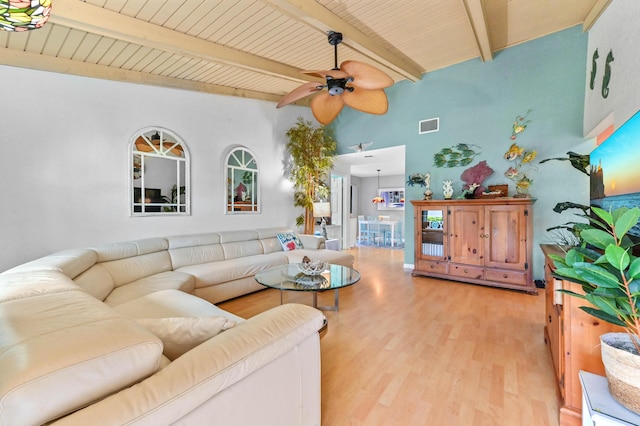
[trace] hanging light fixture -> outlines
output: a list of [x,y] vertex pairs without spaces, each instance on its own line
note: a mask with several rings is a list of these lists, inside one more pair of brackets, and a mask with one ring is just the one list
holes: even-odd
[[7,31],[26,31],[36,29],[41,27],[48,21],[51,11],[51,0],[0,0],[0,30]]
[[377,169],[377,193],[378,195],[373,198],[372,202],[375,203],[375,204],[384,202],[384,199],[379,195],[380,193],[380,185],[379,181],[380,173],[380,169]]

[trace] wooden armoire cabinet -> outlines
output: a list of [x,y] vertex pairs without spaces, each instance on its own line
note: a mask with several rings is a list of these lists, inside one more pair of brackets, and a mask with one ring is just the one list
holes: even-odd
[[414,212],[415,250],[413,275],[422,275],[526,291],[530,293],[537,293],[532,277],[531,263],[532,253],[532,208],[534,200],[529,198],[498,198],[494,199],[452,200],[413,200]]
[[559,422],[560,426],[582,426],[581,416],[582,408],[582,390],[579,377],[580,370],[604,376],[604,367],[601,360],[600,335],[609,332],[624,332],[622,328],[602,321],[581,310],[581,306],[589,305],[588,301],[554,291],[558,289],[565,289],[578,293],[582,293],[581,285],[553,277],[554,264],[548,255],[564,256],[564,252],[557,246],[551,245],[540,245],[545,257],[546,324],[544,329],[545,341],[549,347],[558,386],[558,395],[560,403]]

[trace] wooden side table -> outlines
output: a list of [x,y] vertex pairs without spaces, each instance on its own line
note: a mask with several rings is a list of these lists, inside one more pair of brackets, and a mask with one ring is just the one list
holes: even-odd
[[583,371],[579,371],[579,375],[582,386],[582,426],[636,426],[640,425],[640,416],[630,411],[616,401],[609,393],[607,381],[605,377]]

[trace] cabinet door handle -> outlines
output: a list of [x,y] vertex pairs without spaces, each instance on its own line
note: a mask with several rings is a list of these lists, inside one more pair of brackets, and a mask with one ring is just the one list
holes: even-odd
[[507,274],[503,274],[503,278],[506,278],[504,279],[508,278],[508,275]]
[[464,271],[464,273],[468,273],[468,269],[464,269],[463,273]]

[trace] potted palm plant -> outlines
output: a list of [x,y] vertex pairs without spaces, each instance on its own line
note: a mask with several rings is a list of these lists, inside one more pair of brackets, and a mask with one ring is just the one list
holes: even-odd
[[333,166],[337,144],[326,127],[322,126],[316,126],[300,117],[297,121],[295,126],[289,129],[286,134],[289,140],[287,146],[291,159],[289,174],[295,188],[294,199],[294,206],[304,208],[304,213],[296,219],[296,226],[304,226],[304,234],[314,234],[313,203],[327,199],[329,195],[329,188],[325,183]]
[[556,268],[554,276],[581,284],[584,295],[563,289],[562,292],[587,300],[593,306],[582,306],[582,310],[595,317],[606,322],[623,327],[626,333],[606,333],[600,337],[602,358],[612,396],[628,409],[640,414],[640,258],[633,255],[631,250],[634,244],[627,234],[640,220],[640,208],[619,208],[612,211],[608,211],[592,206],[591,211],[595,216],[590,218],[590,225],[580,232],[580,237],[586,243],[568,251],[564,257],[552,255]]

